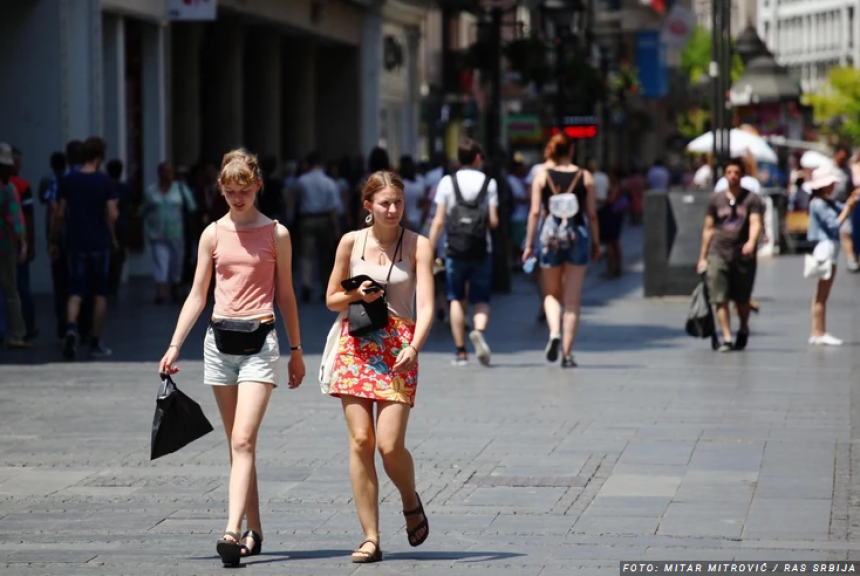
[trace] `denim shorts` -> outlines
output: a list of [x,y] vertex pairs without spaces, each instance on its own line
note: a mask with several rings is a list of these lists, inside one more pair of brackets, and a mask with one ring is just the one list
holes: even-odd
[[584,225],[578,225],[575,227],[576,233],[576,238],[574,243],[570,246],[566,248],[549,248],[545,250],[541,246],[539,253],[539,262],[541,267],[546,268],[554,268],[559,267],[566,263],[579,266],[587,265],[589,261],[590,251],[590,241],[588,228]]
[[265,342],[259,353],[245,356],[226,354],[218,350],[211,325],[207,330],[204,341],[203,352],[204,383],[213,386],[229,386],[236,385],[242,382],[258,382],[278,386],[280,356],[277,330],[272,330],[267,336]]
[[488,254],[484,260],[472,262],[447,258],[445,262],[446,282],[446,297],[448,301],[462,301],[467,299],[467,283],[468,285],[468,303],[473,304],[485,304],[490,302],[492,271],[492,255]]
[[99,296],[107,296],[109,286],[109,272],[111,256],[110,251],[104,250],[102,251],[70,252],[68,256],[69,272],[69,294],[83,298],[88,295]]

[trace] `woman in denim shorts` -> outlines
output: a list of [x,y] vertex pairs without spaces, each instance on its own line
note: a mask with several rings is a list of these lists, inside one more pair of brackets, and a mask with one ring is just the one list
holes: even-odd
[[[544,304],[550,336],[546,349],[546,359],[554,363],[558,358],[560,345],[562,349],[562,368],[575,367],[572,351],[580,314],[582,288],[589,258],[595,261],[600,257],[599,235],[593,179],[589,172],[573,164],[573,143],[566,135],[558,134],[551,139],[546,149],[547,160],[552,162],[552,167],[539,173],[532,184],[532,200],[528,223],[527,243],[523,253],[523,262],[534,256],[535,229],[543,211],[544,216],[539,237],[539,260],[542,271],[545,293]],[[562,338],[562,303],[564,307]]]

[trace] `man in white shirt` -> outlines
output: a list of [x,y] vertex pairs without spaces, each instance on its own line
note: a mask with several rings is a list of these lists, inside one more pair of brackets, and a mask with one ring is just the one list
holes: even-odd
[[464,139],[458,147],[458,159],[463,168],[454,174],[442,178],[437,187],[435,198],[437,208],[430,232],[431,245],[436,245],[442,233],[446,232],[446,292],[450,307],[450,323],[456,350],[455,365],[465,365],[468,361],[465,345],[465,318],[468,284],[468,302],[474,306],[473,327],[469,336],[481,364],[488,365],[490,361],[490,350],[484,338],[484,332],[488,323],[492,273],[492,243],[490,231],[498,226],[498,192],[496,182],[480,170],[483,161],[481,148],[474,140]]
[[298,179],[295,193],[298,204],[299,228],[301,235],[301,259],[302,301],[309,301],[313,283],[312,279],[314,264],[317,264],[319,283],[324,295],[328,281],[328,277],[333,266],[337,242],[340,236],[340,222],[339,211],[341,204],[340,192],[335,181],[325,174],[321,155],[317,152],[311,152],[306,159],[309,170]]

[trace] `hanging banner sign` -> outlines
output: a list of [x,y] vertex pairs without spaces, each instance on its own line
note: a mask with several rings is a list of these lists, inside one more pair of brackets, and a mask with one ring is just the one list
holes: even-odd
[[179,21],[215,21],[217,13],[217,0],[168,0],[167,5],[167,15],[170,20]]
[[677,3],[667,15],[664,21],[661,36],[663,42],[666,46],[682,50],[687,44],[697,21],[695,13]]

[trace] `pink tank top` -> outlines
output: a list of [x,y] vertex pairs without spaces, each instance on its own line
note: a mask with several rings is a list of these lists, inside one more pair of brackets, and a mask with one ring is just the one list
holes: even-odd
[[216,276],[216,283],[214,295],[214,314],[221,316],[248,316],[265,313],[273,313],[276,281],[276,263],[277,259],[276,236],[277,222],[257,228],[244,230],[232,230],[220,225],[216,222],[213,254]]

